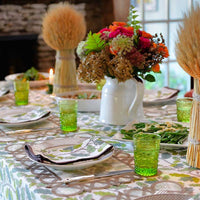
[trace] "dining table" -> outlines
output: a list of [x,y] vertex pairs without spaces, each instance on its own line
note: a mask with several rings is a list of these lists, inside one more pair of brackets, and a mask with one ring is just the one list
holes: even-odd
[[[177,145],[178,146],[161,145],[159,156],[158,171],[156,175],[148,177],[137,175],[134,171],[134,165],[133,142],[119,137],[120,131],[124,126],[106,124],[99,121],[99,112],[78,112],[78,127],[77,131],[66,133],[61,131],[59,119],[59,111],[56,99],[46,92],[46,87],[42,88],[31,88],[29,95],[29,104],[26,106],[17,106],[24,110],[28,106],[38,107],[38,106],[51,111],[50,116],[44,120],[29,124],[25,124],[18,126],[7,126],[1,123],[0,126],[0,199],[3,200],[98,200],[109,200],[156,199],[164,199],[171,196],[171,199],[200,199],[200,170],[189,166],[186,161],[187,146]],[[70,145],[94,136],[99,138],[109,144],[114,145],[114,151],[110,157],[101,162],[87,167],[65,168],[65,166],[55,167],[50,164],[42,164],[31,159],[25,151],[25,144],[42,144],[46,143],[59,145],[59,141],[64,141]],[[176,108],[175,101],[168,102],[160,104],[147,104],[143,107],[145,119],[164,121],[177,121]],[[16,108],[13,90],[0,98],[0,112],[3,113],[8,107],[11,109]],[[64,180],[71,178],[90,175],[95,175],[96,177],[83,180],[76,180],[68,183]],[[107,175],[111,172],[119,172],[122,171],[126,173],[117,173],[111,176],[101,176],[101,174]],[[87,166],[87,160],[84,164]]]

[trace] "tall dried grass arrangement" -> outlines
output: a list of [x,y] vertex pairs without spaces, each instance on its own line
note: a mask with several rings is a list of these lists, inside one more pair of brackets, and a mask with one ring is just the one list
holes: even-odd
[[55,94],[62,93],[66,91],[70,91],[77,88],[76,73],[76,64],[75,60],[74,51],[80,41],[85,37],[86,31],[86,25],[85,21],[84,16],[73,8],[73,6],[68,3],[60,3],[48,10],[46,14],[43,19],[43,27],[42,32],[44,40],[46,44],[57,51],[56,55],[55,74],[53,92]]
[[192,8],[191,10],[184,18],[183,24],[179,26],[178,36],[178,40],[176,44],[176,57],[179,64],[188,74],[194,78],[194,86],[193,103],[191,112],[190,123],[190,129],[188,141],[188,147],[187,152],[186,159],[189,165],[196,168],[200,168],[200,47],[200,7],[198,4],[196,8]]

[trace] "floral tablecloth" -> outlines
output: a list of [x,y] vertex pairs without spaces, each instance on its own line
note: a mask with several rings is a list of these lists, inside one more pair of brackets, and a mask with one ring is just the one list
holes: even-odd
[[[29,160],[24,151],[24,144],[34,142],[57,138],[69,137],[87,137],[91,135],[98,135],[104,140],[114,145],[116,149],[112,159],[102,164],[78,172],[82,174],[90,174],[100,169],[104,171],[113,171],[121,169],[134,169],[133,152],[132,141],[120,141],[113,139],[123,126],[116,126],[106,125],[99,122],[99,113],[78,113],[78,123],[79,129],[77,132],[66,135],[61,132],[59,126],[59,121],[56,104],[53,99],[42,91],[40,92],[31,91],[30,96],[30,104],[35,105],[40,105],[53,111],[50,118],[44,122],[26,127],[12,127],[12,128],[0,126],[0,200],[11,200],[15,199],[26,200],[41,200],[45,199],[52,200],[68,200],[117,199],[135,199],[142,196],[154,194],[167,193],[171,193],[184,194],[193,196],[200,193],[200,170],[189,167],[186,162],[185,157],[186,149],[174,149],[170,148],[161,150],[159,157],[159,170],[158,175],[146,178],[137,176],[133,173],[127,173],[127,174],[82,182],[73,183],[68,185],[62,183],[61,180],[70,176],[77,176],[77,172],[63,171],[40,165]],[[167,105],[160,107],[147,107],[143,109],[147,118],[159,120],[167,119],[176,120],[176,116],[175,105]],[[14,106],[14,98],[12,93],[11,93],[0,99],[0,106]]]

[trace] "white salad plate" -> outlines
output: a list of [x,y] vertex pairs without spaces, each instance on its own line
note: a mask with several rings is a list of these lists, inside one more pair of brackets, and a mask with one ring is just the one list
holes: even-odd
[[[89,138],[73,136],[75,137],[71,137],[59,138],[37,142],[30,145],[34,153],[38,155],[39,154],[48,157],[48,155],[53,155],[54,158],[59,157],[56,153],[56,152],[61,151],[65,151],[66,147],[71,147],[75,145],[78,145]],[[31,156],[27,154],[28,157],[34,162],[44,166],[49,167],[56,169],[63,170],[69,170],[69,171],[73,170],[77,170],[87,168],[105,161],[112,157],[112,156],[114,152],[114,147],[112,150],[107,152],[107,153],[102,154],[100,157],[93,159],[82,161],[72,163],[64,164],[53,164],[40,162],[35,160],[31,158]]]
[[[79,98],[81,99],[76,99],[78,102],[78,111],[81,112],[96,112],[100,111],[101,98],[94,99],[84,98]],[[92,95],[100,96],[101,95],[101,91],[90,89],[92,90],[79,90],[67,92],[59,94],[58,94],[55,96],[52,95],[53,99],[54,97],[56,101],[58,104],[60,100],[66,100],[64,99],[72,100],[74,99],[73,96],[83,94],[83,95],[86,94],[89,96]]]
[[[1,110],[0,117],[0,125],[12,127],[19,126],[29,125],[44,121],[45,120],[49,118],[51,112],[49,111],[47,111],[39,107],[31,106],[22,106],[18,107],[5,107]],[[25,116],[24,119],[20,118],[20,116]],[[34,116],[29,115],[29,113],[33,113]],[[4,120],[5,120],[5,122],[1,121]]]
[[[46,86],[48,84],[49,80],[48,77],[49,79],[49,74],[45,72],[38,72],[41,74],[47,79],[45,80],[38,80],[30,81],[30,87],[39,87]],[[14,73],[16,74],[11,74],[6,76],[5,79],[7,81],[12,82],[20,75],[24,73]]]

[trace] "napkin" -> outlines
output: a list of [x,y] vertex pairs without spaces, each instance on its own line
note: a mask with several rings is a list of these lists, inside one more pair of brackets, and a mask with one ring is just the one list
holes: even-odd
[[177,89],[167,87],[163,87],[158,90],[146,90],[144,95],[144,99],[142,99],[146,102],[150,102],[162,100],[169,99],[175,96],[179,93],[179,90]]
[[33,160],[43,163],[49,163],[58,165],[62,165],[71,164],[77,162],[89,160],[94,159],[96,159],[114,149],[113,145],[107,143],[96,137],[92,137],[79,144],[71,146],[62,146],[59,148],[54,147],[56,148],[55,149],[51,148],[42,150],[38,149],[34,149],[34,144],[33,147],[29,144],[25,144],[25,150],[29,157]]
[[0,89],[0,97],[4,96],[5,94],[9,93],[9,89],[4,87]]
[[34,109],[27,111],[25,108],[22,113],[22,110],[14,109],[13,110],[13,114],[9,109],[9,113],[6,114],[6,110],[4,110],[4,115],[1,115],[0,118],[0,123],[20,123],[32,121],[37,120],[50,114],[50,111],[45,110],[40,108],[37,109]]

